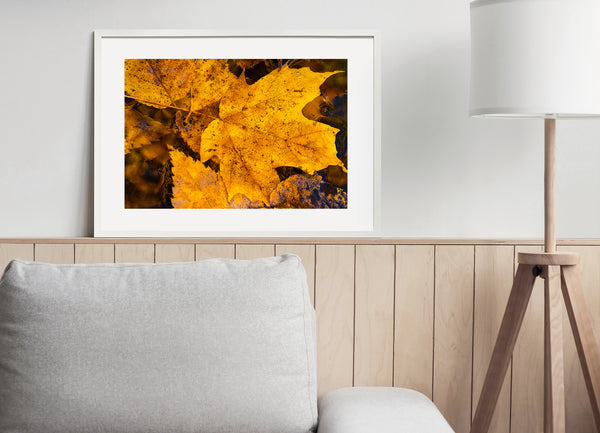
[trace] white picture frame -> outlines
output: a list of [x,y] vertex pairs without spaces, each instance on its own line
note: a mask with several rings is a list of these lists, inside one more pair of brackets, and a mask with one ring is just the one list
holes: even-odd
[[[380,229],[380,174],[381,108],[380,45],[378,33],[373,31],[319,31],[270,34],[168,30],[97,30],[94,36],[94,171],[94,237],[321,237],[376,236]],[[125,208],[124,103],[124,59],[337,59],[348,59],[347,207],[343,209],[178,209]]]

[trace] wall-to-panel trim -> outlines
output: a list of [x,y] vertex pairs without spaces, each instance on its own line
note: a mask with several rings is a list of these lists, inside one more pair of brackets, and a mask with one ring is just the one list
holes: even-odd
[[[104,238],[82,237],[70,237],[66,238],[0,238],[0,244],[44,244],[48,243],[93,244],[101,243],[106,244],[141,244],[146,243],[161,244],[252,244],[301,245],[305,244],[316,245],[352,245],[369,244],[378,245],[382,244],[393,245],[517,245],[521,246],[534,245],[543,245],[544,241],[540,239],[471,239],[421,238],[385,238],[379,237],[329,238],[325,237],[319,238],[294,237],[274,238],[152,238]],[[600,239],[559,239],[556,243],[560,246],[600,246]]]

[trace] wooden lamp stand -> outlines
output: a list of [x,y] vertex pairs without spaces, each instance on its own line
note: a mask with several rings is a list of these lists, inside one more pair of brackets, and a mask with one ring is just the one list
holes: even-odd
[[545,119],[545,249],[543,253],[519,253],[517,271],[492,355],[472,424],[471,433],[487,433],[497,402],[517,338],[537,276],[544,278],[545,297],[544,348],[544,433],[565,433],[565,406],[561,290],[568,315],[584,377],[597,429],[600,431],[600,359],[577,268],[579,254],[556,252],[555,221],[555,119]]

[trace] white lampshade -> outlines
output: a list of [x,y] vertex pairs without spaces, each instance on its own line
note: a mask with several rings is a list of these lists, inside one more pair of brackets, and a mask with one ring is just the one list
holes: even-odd
[[544,118],[600,116],[600,0],[476,0],[471,3],[471,75],[470,116],[539,117]]

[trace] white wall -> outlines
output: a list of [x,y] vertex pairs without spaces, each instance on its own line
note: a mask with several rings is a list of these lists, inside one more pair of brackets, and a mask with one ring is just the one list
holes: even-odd
[[[542,174],[543,170],[543,125],[541,121],[468,119],[469,29],[468,0],[347,0],[343,1],[305,0],[298,2],[270,0],[241,1],[159,0],[0,0],[0,86],[0,237],[32,237],[85,236],[93,234],[92,155],[93,29],[218,29],[271,31],[301,29],[379,29],[382,35],[383,93],[382,121],[383,237],[540,238],[543,234]],[[600,120],[558,122],[558,237],[600,238]]]

